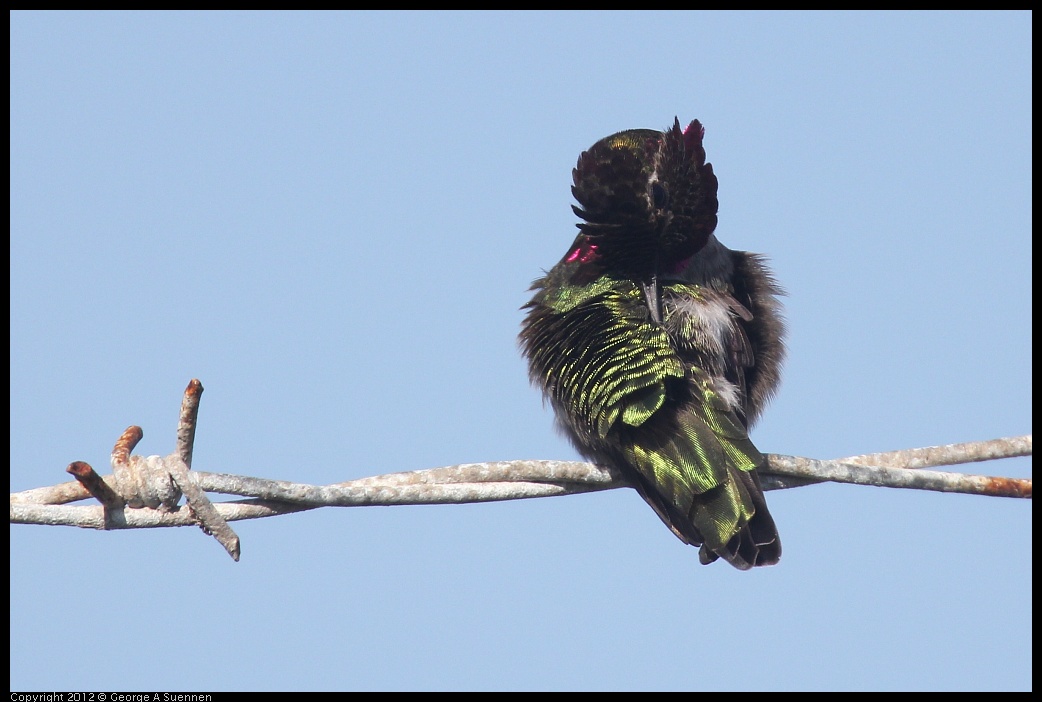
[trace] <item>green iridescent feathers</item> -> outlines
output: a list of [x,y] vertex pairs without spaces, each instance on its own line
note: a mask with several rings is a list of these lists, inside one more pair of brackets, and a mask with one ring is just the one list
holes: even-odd
[[[734,411],[715,390],[712,378],[705,371],[684,362],[662,324],[654,324],[639,287],[627,280],[604,275],[588,286],[544,287],[532,301],[522,340],[535,382],[543,387],[560,419],[584,453],[600,462],[626,466],[636,472],[635,486],[680,539],[696,546],[706,543],[703,560],[709,563],[755,515],[755,481],[739,474],[762,466],[763,460]],[[667,287],[667,293],[694,295],[699,291],[676,283]]]
[[777,287],[757,257],[724,248],[713,236],[717,215],[716,178],[702,148],[702,126],[695,121],[683,132],[677,122],[668,131],[629,130],[601,140],[580,156],[573,178],[580,232],[562,260],[536,283],[520,338],[532,378],[553,406],[559,423],[580,452],[593,461],[619,468],[681,541],[698,546],[703,564],[722,557],[740,569],[776,563],[781,547],[756,474],[765,459],[749,439],[747,428],[776,387],[783,349]]
[[683,379],[684,370],[662,328],[651,323],[639,288],[628,281],[604,276],[587,286],[563,286],[546,290],[532,314],[531,334],[526,337],[527,350],[533,369],[540,369],[539,383],[549,391],[555,406],[564,407],[582,423],[583,428],[605,439],[616,423],[621,421],[631,426],[640,426],[666,401],[666,378]]

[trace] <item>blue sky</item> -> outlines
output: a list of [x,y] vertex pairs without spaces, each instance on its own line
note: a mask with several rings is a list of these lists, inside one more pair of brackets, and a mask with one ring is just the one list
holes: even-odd
[[[720,239],[730,247],[766,253],[789,295],[790,354],[781,391],[752,436],[762,451],[822,458],[1031,433],[1031,15],[1027,13],[319,13],[13,13],[11,17],[11,490],[63,482],[67,463],[84,459],[106,473],[113,440],[131,423],[144,427],[143,455],[172,451],[181,391],[193,376],[204,383],[195,468],[323,484],[381,473],[513,458],[577,458],[529,381],[515,342],[529,283],[557,261],[574,235],[569,174],[580,151],[608,133],[700,119],[720,186]],[[325,510],[233,525],[244,542],[238,565],[196,529],[101,532],[55,527],[11,526],[11,686],[13,690],[662,689],[724,690],[1031,689],[1031,501],[825,484],[767,495],[786,548],[780,566],[748,572],[699,563],[632,490],[499,504]],[[964,467],[968,472],[1030,477],[1030,458]]]

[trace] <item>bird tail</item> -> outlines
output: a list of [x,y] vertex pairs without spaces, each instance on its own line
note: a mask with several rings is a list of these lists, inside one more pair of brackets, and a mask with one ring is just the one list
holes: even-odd
[[756,469],[766,465],[766,459],[751,442],[744,428],[733,414],[704,413],[705,405],[691,413],[684,412],[667,426],[653,426],[654,419],[641,427],[640,437],[626,443],[621,462],[631,470],[637,490],[670,529],[685,543],[700,547],[700,562],[707,564],[722,558],[741,570],[778,563],[781,553],[781,544],[774,521],[768,509]]
[[[709,564],[721,557],[737,568],[744,570],[759,566],[775,565],[781,557],[781,546],[776,527],[765,501],[759,477],[755,471],[734,471],[744,486],[753,508],[753,515],[738,530],[724,546],[711,549],[708,543],[703,543],[700,548],[699,555],[701,564]],[[701,497],[711,500],[710,496],[705,495]]]

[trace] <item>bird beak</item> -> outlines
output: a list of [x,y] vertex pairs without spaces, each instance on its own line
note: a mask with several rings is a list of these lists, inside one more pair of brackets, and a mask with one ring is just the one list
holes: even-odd
[[662,320],[662,313],[661,292],[657,275],[651,277],[650,282],[642,282],[641,286],[643,290],[648,307],[655,322],[661,324]]

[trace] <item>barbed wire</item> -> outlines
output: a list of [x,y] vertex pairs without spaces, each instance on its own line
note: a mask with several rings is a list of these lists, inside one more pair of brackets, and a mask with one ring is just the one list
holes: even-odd
[[[576,494],[631,486],[620,473],[608,467],[578,461],[520,460],[474,463],[382,475],[322,486],[190,470],[202,384],[193,379],[185,390],[177,433],[177,448],[170,456],[136,456],[131,453],[144,434],[139,427],[130,426],[117,441],[112,453],[113,475],[101,477],[89,464],[77,460],[66,469],[77,481],[10,493],[10,522],[102,529],[154,528],[197,525],[216,538],[236,562],[240,558],[240,541],[227,522],[268,517],[325,507],[474,503]],[[1031,480],[936,471],[927,468],[1032,455],[1032,435],[989,440],[903,450],[828,460],[767,454],[768,466],[760,471],[765,490],[793,488],[824,482],[834,482],[1031,499]],[[206,492],[250,498],[213,504]],[[75,506],[67,504],[94,497],[102,504],[93,506]],[[186,506],[177,506],[183,493]]]

